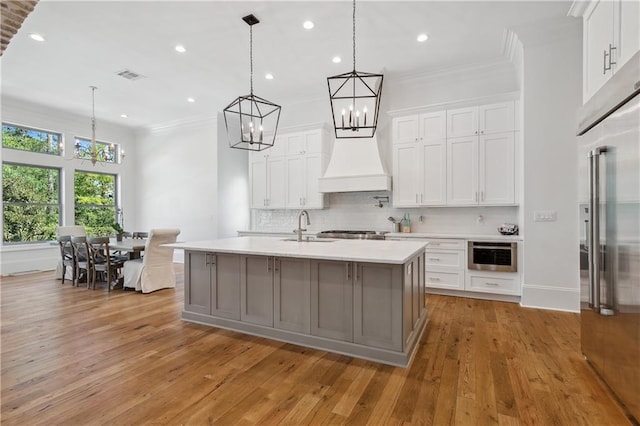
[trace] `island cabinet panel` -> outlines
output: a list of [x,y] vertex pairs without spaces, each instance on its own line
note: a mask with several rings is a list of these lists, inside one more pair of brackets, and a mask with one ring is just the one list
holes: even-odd
[[226,318],[240,320],[240,255],[234,254],[210,253],[212,277],[211,286],[212,290],[211,307],[212,305],[211,313],[216,316]]
[[426,309],[425,305],[424,288],[424,274],[421,270],[423,266],[422,256],[416,256],[411,261],[404,264],[403,269],[403,338],[406,345],[414,338],[413,333],[417,328]]
[[365,345],[398,351],[402,351],[403,342],[402,327],[402,305],[403,301],[402,274],[402,265],[375,264],[369,263],[357,263],[353,265],[355,270],[354,293],[354,342]]
[[309,334],[310,330],[310,260],[295,258],[276,258],[274,269],[274,328]]
[[351,262],[317,260],[311,260],[311,334],[313,335],[345,341],[353,342],[353,295],[352,266]]
[[274,258],[269,256],[243,256],[240,256],[240,280],[241,312],[240,319],[245,322],[273,327],[273,280]]
[[185,279],[184,290],[185,310],[203,314],[211,314],[211,257],[210,253],[187,251],[185,257]]

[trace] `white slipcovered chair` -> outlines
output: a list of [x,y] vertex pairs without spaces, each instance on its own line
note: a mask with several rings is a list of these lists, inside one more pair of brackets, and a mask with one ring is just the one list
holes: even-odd
[[[86,236],[86,231],[84,226],[60,226],[56,228],[56,237],[65,236],[69,236],[73,237],[78,236]],[[63,262],[60,258],[56,267],[55,276],[56,279],[62,279],[63,269]],[[66,270],[67,278],[73,280],[73,274],[72,270],[75,268],[71,268]]]
[[141,291],[147,293],[166,288],[175,288],[176,284],[176,279],[173,261],[174,248],[162,247],[160,245],[176,242],[177,237],[180,233],[180,229],[151,229],[145,247],[144,254],[144,258],[127,261],[124,264],[124,288],[133,288],[137,291]]

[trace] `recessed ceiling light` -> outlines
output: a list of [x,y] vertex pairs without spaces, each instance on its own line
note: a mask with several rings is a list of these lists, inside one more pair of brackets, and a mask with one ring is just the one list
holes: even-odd
[[336,56],[332,58],[332,62],[338,64],[336,63],[341,63],[342,59],[340,58],[342,57]]
[[186,48],[182,45],[176,45],[175,48],[176,51],[180,53],[184,53],[186,52]]
[[121,114],[120,117],[124,118],[128,118],[128,115],[126,114]]
[[31,38],[36,41],[42,42],[45,41],[44,37],[42,35],[35,33],[31,34],[30,33],[30,38]]
[[426,34],[422,33],[424,34],[419,34],[417,37],[417,41],[419,42],[423,42],[427,40],[428,38],[427,34]]
[[269,73],[268,72],[265,76],[266,79],[269,80],[273,80],[274,78],[273,74]]
[[194,103],[195,101],[195,99],[191,97],[187,98],[187,101],[191,103]]
[[303,23],[303,27],[308,30],[312,29],[314,27],[314,23],[311,21],[306,21]]

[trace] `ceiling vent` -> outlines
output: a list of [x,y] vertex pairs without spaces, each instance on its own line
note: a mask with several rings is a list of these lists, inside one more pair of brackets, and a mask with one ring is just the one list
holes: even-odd
[[117,75],[122,77],[128,80],[137,80],[144,77],[143,75],[137,73],[130,70],[125,69],[116,73]]

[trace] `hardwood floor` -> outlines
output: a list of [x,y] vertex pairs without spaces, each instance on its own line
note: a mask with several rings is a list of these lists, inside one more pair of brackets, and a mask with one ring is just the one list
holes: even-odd
[[584,361],[579,350],[579,315],[522,308],[515,304],[438,296],[428,296],[429,322],[411,367],[403,369],[185,322],[179,318],[183,302],[181,265],[178,288],[144,295],[129,291],[88,290],[61,284],[50,272],[1,278],[1,420],[3,425],[58,424],[336,424],[533,425],[624,425],[630,423]]

